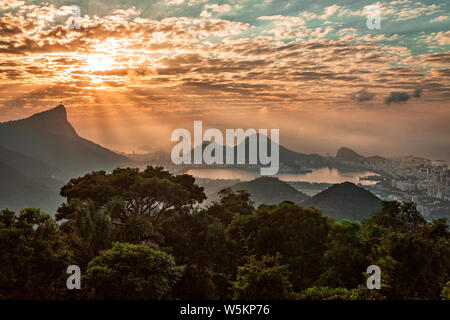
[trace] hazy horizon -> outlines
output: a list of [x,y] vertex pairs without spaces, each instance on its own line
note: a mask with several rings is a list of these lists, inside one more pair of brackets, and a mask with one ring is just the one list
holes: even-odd
[[[131,127],[132,132],[127,133],[123,132],[119,135],[102,130],[92,121],[97,121],[81,115],[81,119],[74,116],[72,108],[65,106],[68,114],[68,121],[72,124],[79,135],[114,151],[125,153],[146,153],[175,144],[169,140],[172,130],[169,126],[155,128],[148,130],[146,123],[141,114],[132,119],[125,119],[124,121],[129,120],[133,124]],[[425,154],[414,152],[417,148],[417,144],[412,145],[410,149],[404,147],[404,152],[399,151],[388,153],[392,144],[383,145],[383,141],[379,141],[381,145],[378,146],[374,144],[370,146],[363,141],[361,145],[356,141],[349,143],[343,140],[345,136],[345,132],[341,132],[340,139],[331,140],[327,143],[322,142],[320,146],[314,146],[314,137],[306,139],[309,141],[294,141],[296,137],[299,140],[306,135],[303,128],[300,128],[299,132],[291,134],[291,140],[286,135],[286,131],[282,129],[280,132],[280,144],[294,151],[304,153],[317,153],[323,155],[329,154],[334,156],[340,147],[347,147],[362,155],[367,157],[377,155],[387,157],[392,157],[413,155],[420,157],[425,157],[434,160],[450,160],[446,152],[449,149],[443,150],[444,157],[433,156],[433,153]],[[243,129],[254,128],[270,128],[271,121],[275,121],[273,117],[269,119],[261,117],[257,119],[253,119],[253,122],[266,124],[268,126],[250,126],[248,119],[242,127]],[[206,120],[203,124],[203,132],[210,127],[219,128],[224,133],[226,128],[219,122]],[[185,128],[193,132],[193,121],[197,120],[194,116],[191,121],[185,120],[179,122],[180,127]],[[18,120],[29,117],[34,113],[28,115],[3,121]],[[284,118],[283,122],[290,121],[295,122],[295,120]],[[418,138],[412,134],[411,139]],[[53,108],[53,107],[39,111],[45,111]],[[122,130],[130,127],[126,125]],[[436,137],[440,134],[436,131]],[[115,130],[121,131],[117,127]],[[389,133],[384,133],[389,137]],[[327,145],[331,149],[326,149]],[[229,122],[230,125],[235,122]],[[358,140],[362,137],[358,136]],[[135,140],[139,140],[138,144]],[[145,123],[138,123],[140,121]]]

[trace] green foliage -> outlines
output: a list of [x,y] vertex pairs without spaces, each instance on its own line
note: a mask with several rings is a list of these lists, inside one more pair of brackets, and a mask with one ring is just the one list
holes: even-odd
[[386,201],[382,203],[382,208],[378,213],[374,214],[368,219],[364,220],[363,224],[366,228],[366,232],[371,236],[377,237],[381,233],[390,231],[404,233],[414,233],[417,229],[426,224],[426,221],[417,209],[415,203],[410,202]]
[[62,229],[66,230],[70,236],[72,246],[77,250],[78,262],[84,265],[96,255],[99,250],[109,249],[114,241],[137,243],[141,242],[150,238],[153,233],[153,228],[149,218],[141,215],[136,216],[127,213],[123,201],[117,198],[113,198],[100,208],[97,208],[92,200],[83,201],[78,199],[71,199],[70,206],[73,212],[70,219],[62,224]]
[[80,200],[73,200],[72,202],[75,212],[75,217],[73,223],[73,235],[78,236],[82,243],[79,247],[86,250],[85,255],[90,258],[94,257],[98,250],[108,248],[113,240],[113,233],[112,214],[107,206],[99,210],[96,210],[94,203],[90,200],[84,202]]
[[339,287],[335,288],[331,287],[319,287],[315,286],[307,289],[302,292],[297,297],[302,300],[384,300],[385,298],[380,294],[376,291],[368,289],[362,286],[352,289],[343,288]]
[[393,299],[437,299],[441,291],[441,286],[448,278],[448,261],[449,257],[448,246],[448,242],[437,242],[397,233],[389,233],[381,242],[371,254],[372,259],[379,265],[382,271],[382,279],[385,286],[384,290],[389,297]]
[[328,242],[328,248],[323,257],[323,262],[325,270],[318,281],[318,285],[325,286],[353,288],[364,281],[363,272],[370,263],[367,257],[368,249],[364,242],[361,241],[361,224],[343,220],[342,222],[332,222]]
[[220,203],[213,203],[207,210],[208,214],[219,218],[222,223],[226,226],[230,224],[232,220],[235,215],[249,215],[253,214],[254,210],[254,204],[250,199],[250,195],[248,192],[241,190],[242,191],[233,192],[230,188],[226,188],[219,192],[220,199]]
[[150,166],[142,172],[137,169],[116,169],[110,175],[103,171],[94,172],[79,178],[73,179],[61,189],[61,195],[67,198],[68,202],[60,207],[56,216],[58,220],[64,220],[62,228],[69,233],[73,245],[76,249],[79,263],[84,265],[97,254],[98,250],[102,250],[110,248],[113,241],[136,243],[151,241],[159,237],[154,226],[159,226],[164,218],[170,217],[173,212],[184,212],[184,208],[202,201],[205,197],[202,189],[195,184],[194,178],[188,175],[182,175],[174,176],[160,167],[156,168]]
[[442,300],[450,300],[450,281],[448,282],[447,282],[445,286],[444,286],[442,290],[441,295]]
[[53,219],[48,215],[35,208],[28,208],[22,210],[18,216],[13,212],[6,210],[0,211],[0,299],[56,299],[65,297],[67,293],[66,284],[66,267],[71,264],[73,254],[68,246],[65,234],[61,232]]
[[318,287],[315,286],[307,289],[301,292],[298,296],[299,299],[304,300],[327,300],[331,298],[332,297],[338,297],[342,300],[344,300],[344,297],[348,296],[351,290],[344,288],[321,287]]
[[305,289],[317,280],[322,271],[322,257],[326,249],[329,227],[326,219],[317,209],[304,209],[292,203],[285,202],[277,206],[260,206],[254,215],[242,216],[236,216],[228,228],[228,234],[233,241],[236,249],[236,254],[240,257],[255,255],[259,258],[265,255],[275,256],[279,252],[283,257],[283,263],[288,264],[292,275],[292,281],[295,290]]
[[255,256],[251,256],[248,263],[243,266],[238,268],[237,279],[233,284],[234,295],[234,299],[243,300],[261,300],[265,299],[276,300],[283,300],[295,298],[292,289],[292,285],[289,279],[291,276],[288,265],[280,265],[281,256],[278,255],[274,257],[264,256],[259,261]]
[[86,291],[89,299],[150,299],[155,300],[167,298],[173,285],[180,279],[184,268],[176,265],[173,257],[161,251],[153,249],[144,245],[135,245],[115,242],[111,249],[102,252],[89,263],[86,275],[84,279],[86,284]]
[[[117,168],[110,175],[103,171],[93,172],[82,177],[73,179],[61,188],[61,196],[66,197],[68,202],[74,199],[86,200],[91,199],[97,208],[101,207],[114,198],[120,198],[124,203],[126,211],[133,215],[144,215],[154,217],[154,222],[159,220],[164,213],[170,209],[176,209],[202,202],[206,198],[204,194],[203,189],[195,184],[195,179],[191,176],[186,174],[175,176],[166,171],[161,167],[154,168],[149,165],[143,172],[138,169],[126,168]],[[73,213],[70,206],[63,206],[58,210],[57,219],[69,219]]]
[[[388,299],[449,299],[450,251],[448,225],[446,219],[426,222],[413,203],[384,202],[381,210],[359,224],[349,221],[336,222],[324,216],[316,209],[305,209],[290,202],[273,205],[261,205],[256,210],[247,192],[236,192],[226,189],[221,192],[220,200],[205,208],[193,206],[204,200],[204,193],[187,174],[175,176],[159,168],[148,167],[144,172],[137,169],[116,169],[110,175],[101,170],[70,181],[60,192],[68,200],[59,210],[57,218],[61,223],[36,209],[25,209],[18,215],[8,210],[0,211],[0,299],[48,299],[71,298],[76,295],[65,288],[67,266],[77,264],[81,267],[83,276],[81,292],[77,292],[77,298],[102,299],[292,299],[344,299],[349,300]],[[381,267],[382,290],[369,290],[364,287],[366,268],[373,263]]]
[[232,250],[231,244],[226,233],[226,228],[219,218],[208,214],[208,210],[194,211],[188,215],[182,215],[166,220],[161,231],[165,239],[165,243],[170,244],[178,263],[188,266],[184,277],[176,287],[175,291],[180,298],[193,298],[197,299],[218,298],[229,298],[231,294],[228,282],[232,277],[237,267],[236,258]]
[[382,210],[363,223],[365,232],[364,236],[367,243],[372,246],[368,256],[372,264],[376,264],[380,266],[382,273],[382,291],[390,299],[439,299],[443,284],[448,282],[450,262],[450,251],[448,226],[445,220],[439,220],[427,224],[413,203],[404,203],[388,202],[383,205]]

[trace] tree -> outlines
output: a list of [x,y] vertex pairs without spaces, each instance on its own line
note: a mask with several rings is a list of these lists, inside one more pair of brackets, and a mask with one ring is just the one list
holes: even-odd
[[331,229],[329,233],[328,248],[323,257],[323,262],[325,269],[320,278],[318,284],[322,286],[354,288],[359,284],[363,283],[364,279],[363,274],[370,262],[367,257],[368,251],[366,244],[362,242],[361,233],[361,224],[344,220],[341,222],[330,222]]
[[298,295],[299,299],[304,300],[383,300],[386,298],[377,291],[375,290],[370,290],[363,286],[359,286],[355,288],[351,289],[337,287],[337,288],[326,287],[322,287],[314,286],[303,291]]
[[[192,176],[184,174],[175,176],[166,171],[161,167],[154,168],[149,165],[143,172],[138,169],[126,168],[119,168],[108,174],[104,171],[99,171],[91,173],[79,178],[73,179],[62,188],[60,194],[67,199],[67,203],[74,199],[87,200],[92,200],[96,208],[102,207],[110,200],[114,198],[120,198],[124,203],[126,212],[135,216],[141,215],[142,216],[150,217],[154,223],[160,220],[164,213],[171,209],[178,209],[200,203],[206,198],[202,188],[195,184],[195,180]],[[57,216],[58,219],[70,219],[73,214],[73,209],[67,204],[59,208]]]
[[84,258],[79,260],[87,262],[96,255],[98,250],[109,249],[114,241],[137,243],[147,240],[152,236],[153,232],[152,224],[149,219],[143,216],[136,216],[127,214],[123,201],[117,198],[113,198],[100,208],[97,208],[92,200],[88,200],[72,199],[69,204],[72,211],[71,219],[62,224],[62,228],[67,231],[70,236],[72,243],[79,250],[78,254]]
[[380,265],[382,273],[383,292],[391,299],[438,299],[440,295],[443,285],[448,281],[449,261],[449,244],[447,240],[435,241],[398,233],[388,233],[382,240],[380,244],[372,252],[370,256],[374,264]]
[[47,214],[42,213],[39,209],[31,208],[25,208],[17,216],[13,211],[6,210],[0,211],[0,299],[56,299],[65,297],[67,293],[66,282],[66,270],[73,260],[73,253],[70,248],[65,234],[61,232],[53,219]]
[[89,263],[85,278],[87,297],[91,299],[147,299],[156,300],[167,298],[174,284],[181,278],[184,267],[176,265],[173,257],[161,251],[153,249],[144,245],[137,245],[115,242],[111,249],[103,251]]
[[426,224],[425,220],[418,210],[416,204],[412,202],[383,201],[381,210],[378,213],[374,214],[369,218],[363,221],[366,231],[372,233],[375,238],[382,233],[388,231],[400,232],[405,234],[408,233],[412,234],[418,230],[422,226]]
[[292,281],[295,290],[299,291],[308,287],[317,280],[322,272],[322,257],[326,249],[329,227],[326,217],[322,216],[320,211],[312,208],[304,209],[292,203],[285,202],[276,206],[260,206],[254,215],[242,216],[235,216],[228,228],[227,232],[235,248],[235,254],[239,257],[255,255],[258,259],[265,255],[274,256],[279,252],[283,257],[283,263],[288,264],[292,275]]
[[292,285],[290,281],[289,265],[280,265],[281,256],[278,255],[274,257],[268,256],[263,256],[259,261],[255,256],[251,256],[248,263],[243,266],[238,268],[237,278],[235,282],[233,282],[234,299],[241,300],[283,300],[295,298],[292,289]]
[[119,199],[112,199],[98,209],[92,200],[88,200],[72,199],[69,204],[72,211],[71,219],[61,224],[61,229],[66,232],[70,240],[72,246],[76,252],[78,265],[86,266],[91,259],[97,255],[98,250],[110,249],[113,241],[131,242],[142,239],[151,234],[152,228],[151,223],[146,220],[141,223],[135,222],[139,217],[127,216],[124,213],[124,203]]
[[450,300],[450,281],[446,283],[442,290],[441,295],[442,300]]
[[241,190],[237,192],[233,192],[230,188],[226,188],[219,192],[220,200],[219,202],[215,202],[210,206],[208,208],[208,214],[219,218],[224,225],[227,226],[230,224],[234,216],[238,214],[241,215],[250,215],[254,213],[254,203],[250,199],[250,195],[247,191]]
[[164,245],[170,246],[178,263],[186,265],[186,270],[181,280],[176,286],[174,290],[177,298],[184,299],[229,299],[233,296],[230,282],[235,276],[237,269],[239,257],[234,250],[226,230],[227,226],[235,216],[253,214],[254,210],[249,194],[244,191],[234,193],[229,189],[225,189],[220,192],[220,201],[214,203],[205,209],[196,208],[187,215],[182,214],[174,215],[164,221],[161,230],[164,240]]
[[226,227],[219,218],[209,214],[207,209],[195,210],[188,215],[182,215],[168,219],[164,222],[162,230],[165,241],[165,245],[170,246],[179,264],[187,265],[186,271],[182,279],[176,286],[175,290],[177,298],[184,299],[226,299],[231,297],[231,288],[229,282],[235,274],[237,266],[237,262],[226,232]]
[[99,210],[96,210],[93,200],[83,201],[76,199],[71,203],[74,207],[75,215],[73,226],[73,233],[83,240],[83,244],[81,247],[87,250],[86,254],[89,258],[93,258],[97,254],[97,250],[109,248],[113,240],[113,233],[112,214],[110,211],[110,206],[107,205]]
[[443,285],[447,282],[450,269],[450,251],[448,226],[446,220],[438,220],[428,224],[417,210],[415,205],[411,203],[385,202],[380,212],[379,212],[363,223],[364,232],[363,237],[371,247],[369,255],[370,263],[380,266],[382,274],[382,290],[389,299],[439,299]]

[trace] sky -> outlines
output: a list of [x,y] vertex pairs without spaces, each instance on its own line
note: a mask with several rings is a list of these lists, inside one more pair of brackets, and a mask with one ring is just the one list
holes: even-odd
[[[343,145],[367,156],[376,155],[390,156],[411,154],[450,161],[450,1],[324,1],[248,0],[216,1],[194,0],[119,1],[115,0],[43,1],[0,0],[0,121],[19,119],[53,107],[62,102],[67,107],[69,120],[80,135],[117,151],[144,152],[170,144],[171,131],[179,127],[193,130],[193,120],[202,120],[204,128],[273,128],[280,129],[280,143],[296,151],[307,153],[333,154]],[[380,8],[380,28],[369,28],[367,23],[373,4]]]

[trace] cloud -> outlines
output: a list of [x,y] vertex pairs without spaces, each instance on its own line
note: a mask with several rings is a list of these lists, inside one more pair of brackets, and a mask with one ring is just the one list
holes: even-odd
[[412,97],[416,98],[420,98],[422,95],[422,90],[423,89],[419,88],[414,91],[414,92],[410,94],[406,92],[391,92],[391,93],[385,100],[385,104],[398,103],[406,102],[407,101]]
[[355,101],[360,102],[364,102],[372,100],[374,98],[375,94],[369,92],[365,89],[360,90],[352,94],[352,99]]
[[2,0],[0,3],[0,10],[2,10],[13,9],[24,5],[25,3],[25,1],[13,0]]
[[202,4],[206,2],[208,2],[208,0],[190,0],[188,3],[189,6],[192,6]]
[[203,6],[203,10],[200,15],[201,17],[205,18],[209,18],[212,16],[212,12],[220,14],[226,13],[231,11],[232,9],[232,7],[230,5],[226,4],[221,5],[215,4],[207,4]]
[[442,22],[447,20],[448,18],[448,16],[441,16],[434,18],[430,20],[430,23]]
[[183,4],[185,0],[165,0],[165,4],[168,5],[179,5]]
[[408,93],[404,92],[391,92],[390,96],[388,96],[385,100],[385,104],[398,103],[405,102],[409,100],[411,96]]
[[418,89],[416,89],[413,94],[413,97],[418,98],[420,98],[422,94],[422,89],[420,88]]
[[442,32],[432,33],[430,35],[426,36],[425,41],[428,43],[432,44],[436,42],[440,45],[450,45],[450,31],[445,32],[441,31]]
[[[98,98],[99,92],[112,92],[107,96],[125,98],[137,105],[167,112],[192,109],[205,103],[226,108],[274,108],[274,103],[283,108],[297,108],[311,105],[327,107],[332,104],[348,105],[349,97],[356,103],[374,100],[374,92],[399,91],[414,97],[421,94],[411,92],[419,86],[430,93],[427,99],[447,101],[450,88],[448,76],[450,54],[438,50],[421,52],[435,52],[413,56],[411,47],[402,40],[408,39],[403,34],[395,46],[385,42],[394,39],[397,34],[367,34],[356,28],[343,28],[330,22],[321,26],[310,21],[310,16],[301,14],[290,16],[279,15],[265,16],[267,11],[255,12],[253,22],[238,14],[236,5],[211,5],[202,0],[185,0],[183,4],[198,13],[188,17],[174,15],[167,18],[150,18],[143,8],[111,9],[107,15],[92,15],[87,13],[79,19],[80,30],[71,30],[65,22],[70,11],[47,4],[23,8],[19,11],[0,17],[0,84],[36,83],[51,86],[59,82],[78,91],[66,93],[68,98],[78,98],[82,93],[88,103],[104,103]],[[450,32],[435,32],[422,35],[422,45],[426,46],[425,37],[431,35],[434,46],[449,40]],[[341,7],[333,6],[318,11],[317,17],[327,16],[334,20],[341,19]],[[111,62],[95,67],[89,56],[97,56]],[[0,104],[6,100],[7,89],[0,90]],[[387,101],[393,103],[407,98],[395,95]],[[203,10],[212,16],[204,18],[198,16]],[[217,18],[222,12],[234,19]],[[34,95],[30,98],[35,102],[42,97]],[[199,4],[195,8],[187,6],[189,2]],[[360,88],[369,88],[355,92],[355,83]]]

